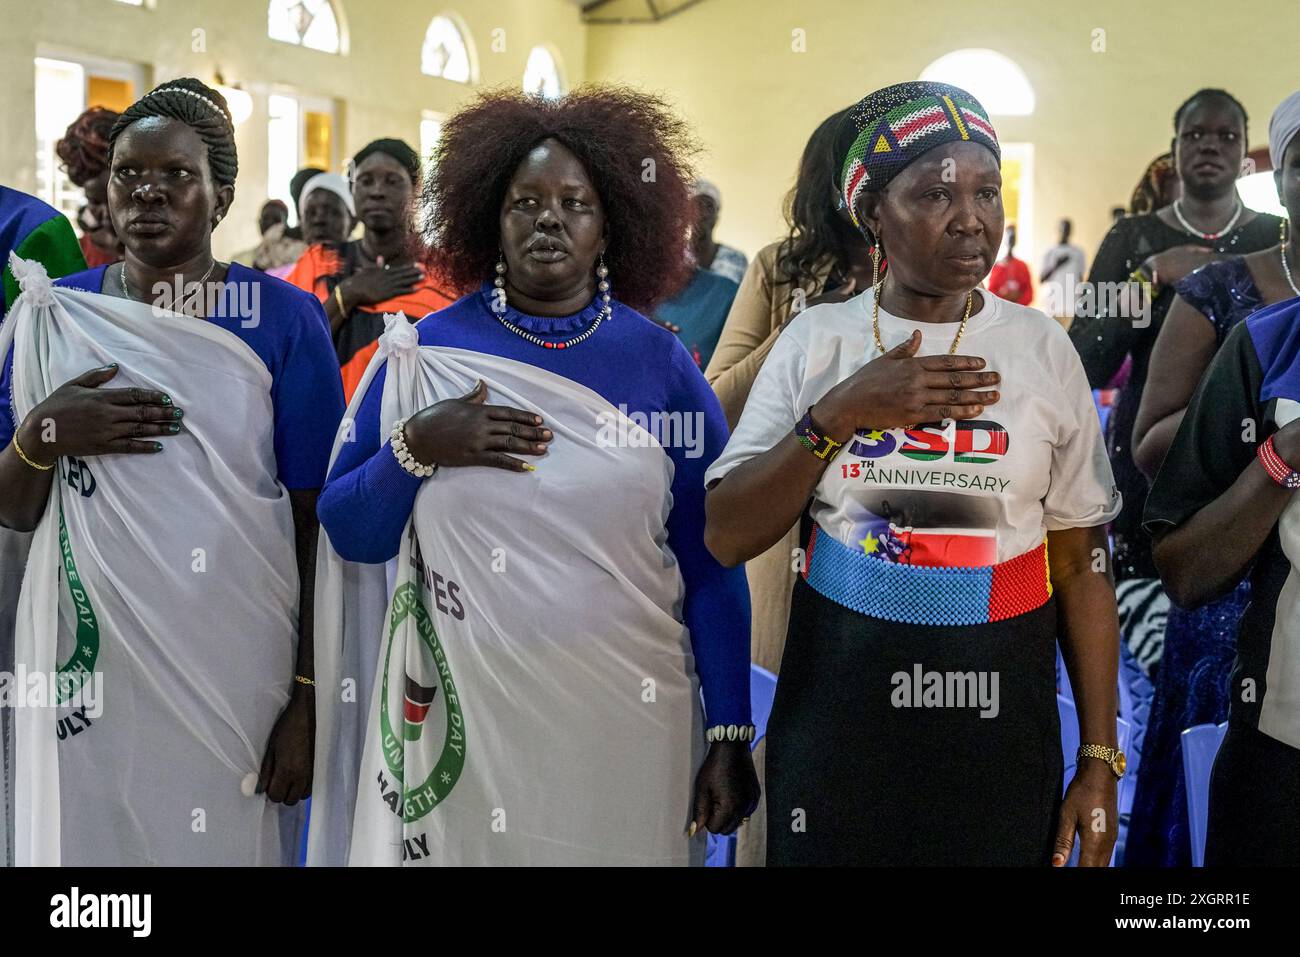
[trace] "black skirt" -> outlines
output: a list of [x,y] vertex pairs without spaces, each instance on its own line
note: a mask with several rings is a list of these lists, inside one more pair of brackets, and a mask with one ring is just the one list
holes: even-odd
[[901,624],[868,617],[825,598],[800,578],[795,585],[788,637],[768,729],[766,766],[769,865],[1049,865],[1062,793],[1063,757],[1055,688],[1056,599],[1034,610],[1003,621],[956,627]]

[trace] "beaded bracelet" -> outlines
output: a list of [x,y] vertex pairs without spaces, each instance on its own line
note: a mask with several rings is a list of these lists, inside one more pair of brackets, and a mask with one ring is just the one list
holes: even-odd
[[1274,436],[1270,436],[1257,450],[1257,455],[1266,472],[1273,481],[1280,486],[1289,489],[1300,488],[1300,473],[1294,469],[1277,454],[1274,444]]
[[404,436],[404,429],[407,419],[403,418],[396,422],[390,435],[390,441],[393,452],[399,463],[407,472],[421,478],[430,477],[434,472],[437,465],[426,465],[417,461],[407,447]]
[[706,738],[707,742],[726,741],[754,741],[755,727],[751,725],[732,725],[719,725],[708,728],[706,732]]

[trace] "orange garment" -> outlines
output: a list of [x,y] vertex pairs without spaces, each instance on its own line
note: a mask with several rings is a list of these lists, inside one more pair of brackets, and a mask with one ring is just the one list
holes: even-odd
[[[383,333],[383,315],[390,313],[402,313],[413,323],[453,302],[455,297],[445,290],[436,276],[426,271],[424,279],[409,292],[375,304],[354,307],[333,336],[346,398],[349,402],[377,348],[378,337]],[[362,254],[359,241],[350,241],[337,248],[319,244],[308,247],[284,280],[315,295],[323,304],[329,300],[337,286],[359,269],[371,265]]]

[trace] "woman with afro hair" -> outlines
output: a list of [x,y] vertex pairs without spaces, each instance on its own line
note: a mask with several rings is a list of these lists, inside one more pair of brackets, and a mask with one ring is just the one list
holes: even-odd
[[[352,402],[318,509],[344,580],[369,566],[390,604],[387,619],[364,622],[359,642],[318,634],[318,680],[373,673],[368,702],[320,711],[311,861],[377,864],[699,864],[704,856],[704,832],[734,832],[757,802],[748,689],[749,608],[743,572],[724,568],[703,548],[703,474],[727,439],[723,411],[681,341],[643,315],[687,280],[691,135],[659,99],[620,88],[588,88],[553,101],[508,91],[487,93],[447,122],[424,193],[438,273],[465,295],[412,327],[394,318]],[[346,761],[347,722],[370,728],[356,764]],[[396,580],[385,583],[381,564],[397,556]],[[339,616],[318,603],[317,622]]]

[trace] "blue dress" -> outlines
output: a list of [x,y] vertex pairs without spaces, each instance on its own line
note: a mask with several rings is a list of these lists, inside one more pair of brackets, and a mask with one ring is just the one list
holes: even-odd
[[[1228,715],[1230,673],[1235,655],[1237,623],[1250,598],[1250,581],[1246,577],[1229,596],[1190,612],[1170,604],[1164,646],[1144,741],[1124,858],[1125,866],[1192,866],[1180,737],[1182,730],[1197,724],[1224,722]],[[1217,350],[1233,327],[1265,304],[1243,257],[1234,257],[1204,266],[1176,284],[1176,293],[1213,323]]]

